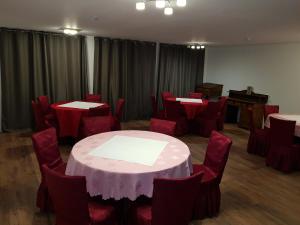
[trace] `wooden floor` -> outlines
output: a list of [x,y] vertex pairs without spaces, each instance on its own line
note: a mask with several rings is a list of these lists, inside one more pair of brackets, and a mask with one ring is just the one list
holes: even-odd
[[[233,145],[225,171],[221,186],[222,197],[221,212],[217,218],[202,220],[204,221],[193,221],[193,225],[300,225],[300,172],[286,175],[265,166],[264,159],[258,156],[250,155],[246,153],[246,147],[248,136],[248,132],[238,128],[234,125],[226,125],[224,133],[233,139]],[[0,224],[11,225],[49,225],[54,224],[54,220],[53,215],[43,214],[35,207],[36,192],[40,179],[40,174],[37,162],[32,147],[30,136],[31,132],[16,132],[18,133],[0,134]],[[194,162],[201,163],[204,157],[207,139],[191,135],[180,138],[190,147]],[[123,128],[128,129],[136,129],[143,130],[147,129],[148,122],[144,121],[136,121],[123,124]],[[71,149],[71,145],[63,145],[59,147],[63,157],[66,161]]]

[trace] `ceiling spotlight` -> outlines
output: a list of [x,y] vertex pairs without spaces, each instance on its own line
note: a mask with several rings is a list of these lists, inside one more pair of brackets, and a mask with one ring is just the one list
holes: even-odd
[[177,6],[180,7],[185,7],[186,5],[186,0],[177,0]]
[[79,30],[77,29],[67,28],[63,28],[64,35],[65,34],[70,35],[74,35],[78,34]]
[[173,8],[171,7],[166,7],[164,10],[164,14],[167,15],[172,15],[173,13]]
[[198,45],[196,48],[197,48],[198,50],[202,47]]
[[166,2],[165,0],[156,0],[156,7],[161,9],[164,8],[165,8]]
[[140,11],[145,10],[145,2],[144,2],[140,1],[142,2],[137,2],[136,5],[136,9]]
[[192,44],[191,49],[195,49],[196,47],[197,46],[193,45]]
[[201,45],[201,49],[205,49],[205,46],[203,45]]

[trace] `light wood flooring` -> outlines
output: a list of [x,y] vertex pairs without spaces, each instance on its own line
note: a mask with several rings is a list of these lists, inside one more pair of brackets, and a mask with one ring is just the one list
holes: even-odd
[[[222,198],[220,215],[215,218],[191,222],[195,225],[300,225],[300,171],[287,175],[272,169],[265,166],[264,158],[246,153],[246,148],[249,132],[238,128],[234,125],[226,125],[224,133],[233,139],[233,145],[224,174],[221,186]],[[41,213],[35,206],[36,191],[38,187],[40,179],[40,174],[37,162],[32,147],[30,136],[30,131],[22,131],[11,133],[0,133],[0,225],[54,225],[54,219],[53,215]],[[207,143],[207,139],[192,135],[188,135],[181,138],[190,148],[195,163],[202,163]],[[129,129],[148,130],[148,121],[134,121],[122,124],[124,129]],[[66,161],[71,150],[71,145],[60,145],[60,150],[63,157]]]

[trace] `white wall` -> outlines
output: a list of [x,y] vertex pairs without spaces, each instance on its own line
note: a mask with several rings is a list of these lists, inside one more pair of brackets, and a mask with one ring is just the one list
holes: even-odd
[[88,79],[89,93],[93,93],[93,80],[94,62],[94,37],[92,36],[86,36],[86,37],[85,41],[86,39],[87,55],[88,73]]
[[223,95],[228,95],[228,90],[245,90],[247,86],[253,86],[255,92],[269,95],[269,104],[280,104],[280,111],[284,113],[300,113],[300,43],[294,43],[292,44],[281,44],[259,45],[237,46],[215,47],[207,47],[206,52],[204,74],[204,81],[207,82],[219,83],[224,85],[223,91]]

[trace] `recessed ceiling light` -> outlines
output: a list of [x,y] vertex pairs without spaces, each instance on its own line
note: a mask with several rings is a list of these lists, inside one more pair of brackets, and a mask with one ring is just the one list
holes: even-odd
[[205,49],[205,46],[203,45],[201,45],[201,49]]
[[156,0],[156,7],[161,9],[164,8],[165,8],[166,2],[165,0]]
[[196,48],[199,49],[202,47],[198,45]]
[[186,5],[186,0],[177,0],[177,6],[181,7],[185,7]]
[[167,15],[172,15],[173,13],[173,8],[171,7],[166,7],[164,10],[164,14]]
[[192,44],[191,49],[195,49],[196,47],[197,46],[193,45]]
[[137,2],[136,5],[136,9],[140,11],[145,10],[145,2],[144,2],[140,1],[142,2]]
[[78,34],[79,30],[80,29],[67,28],[63,28],[63,32],[68,35],[74,35]]

